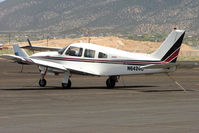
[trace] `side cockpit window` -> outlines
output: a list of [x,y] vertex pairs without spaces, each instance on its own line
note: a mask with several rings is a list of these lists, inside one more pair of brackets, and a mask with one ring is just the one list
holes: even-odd
[[84,57],[90,58],[94,58],[95,56],[95,51],[94,50],[86,49],[85,48]]
[[82,55],[83,48],[78,47],[74,47],[72,46],[70,47],[69,47],[65,54],[65,55],[72,56],[76,56],[81,57]]
[[107,54],[100,52],[99,51],[98,58],[107,58]]

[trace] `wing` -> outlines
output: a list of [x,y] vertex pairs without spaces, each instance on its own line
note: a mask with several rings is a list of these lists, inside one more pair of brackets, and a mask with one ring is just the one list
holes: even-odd
[[38,59],[34,59],[27,57],[27,58],[14,55],[6,54],[4,55],[0,55],[0,58],[2,58],[14,61],[18,63],[20,63],[32,65],[37,65],[51,68],[63,71],[63,72],[68,70],[74,73],[82,74],[97,75],[98,75],[97,73],[82,69],[78,66],[70,66],[72,65],[64,66],[64,65],[49,61],[40,60]]
[[0,58],[2,58],[14,61],[18,63],[28,64],[39,65],[52,68],[65,71],[67,70],[64,66],[57,63],[55,63],[47,61],[40,60],[36,59],[24,58],[19,56],[7,54],[3,54],[5,55],[0,55]]
[[4,55],[0,55],[0,58],[2,58],[14,61],[20,63],[27,63],[25,59],[22,57],[14,55],[8,54],[2,54]]
[[37,65],[51,68],[65,71],[67,70],[63,65],[56,63],[48,61],[41,60],[37,59],[33,59],[27,58],[25,60],[31,64],[33,64]]
[[62,70],[63,72],[68,70],[72,72],[72,73],[85,74],[94,75],[98,76],[98,74],[94,72],[88,70],[82,69],[78,66],[74,66],[70,65],[65,66],[65,65],[49,61],[40,60],[40,59],[27,58],[25,59],[28,63],[29,61],[29,64],[33,64],[37,65],[51,68],[59,70]]
[[62,49],[63,48],[51,47],[37,46],[22,46],[21,48],[32,50],[41,51],[58,51]]

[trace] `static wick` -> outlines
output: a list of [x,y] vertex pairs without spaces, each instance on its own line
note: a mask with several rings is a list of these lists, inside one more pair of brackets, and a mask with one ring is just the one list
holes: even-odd
[[167,73],[168,77],[172,80],[173,80],[175,84],[181,88],[185,93],[186,91],[186,89],[179,83]]

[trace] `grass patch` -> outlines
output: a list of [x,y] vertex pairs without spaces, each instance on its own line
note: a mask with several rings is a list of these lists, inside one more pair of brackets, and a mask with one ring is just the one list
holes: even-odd
[[13,50],[9,49],[2,49],[1,51],[0,49],[0,54],[13,54],[14,53]]
[[[13,50],[11,49],[3,49],[1,50],[0,51],[0,55],[3,54],[14,54]],[[32,55],[34,53],[30,50],[25,50],[28,55]]]

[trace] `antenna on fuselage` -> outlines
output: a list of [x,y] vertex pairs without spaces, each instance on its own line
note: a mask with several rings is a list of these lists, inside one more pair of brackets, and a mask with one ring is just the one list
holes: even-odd
[[89,30],[87,32],[88,42],[89,44],[91,40],[90,35],[89,29],[86,29]]

